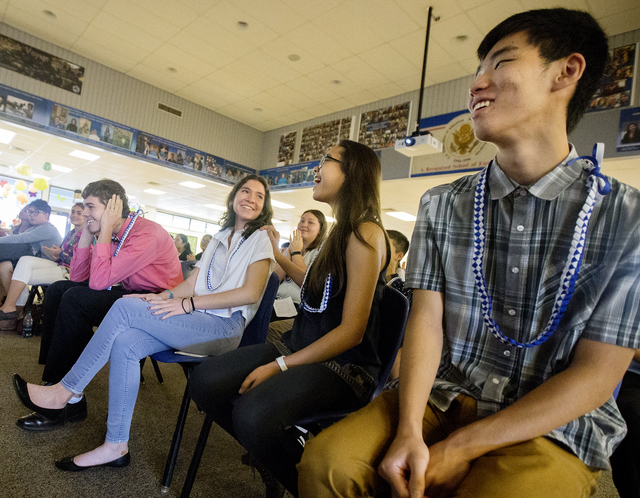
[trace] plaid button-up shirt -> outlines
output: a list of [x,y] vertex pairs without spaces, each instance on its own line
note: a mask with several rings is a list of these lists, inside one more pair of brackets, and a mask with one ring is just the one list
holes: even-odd
[[[543,345],[522,349],[504,344],[495,338],[483,322],[480,297],[476,287],[472,268],[474,194],[479,174],[428,190],[422,198],[412,239],[406,282],[408,287],[436,291],[444,294],[444,345],[438,374],[431,395],[431,402],[444,411],[460,392],[478,400],[478,416],[485,417],[503,409],[569,366],[576,343],[581,338],[632,348],[640,348],[640,192],[611,178],[612,191],[606,196],[598,195],[588,231],[583,261],[575,286],[575,292],[555,333]],[[586,198],[588,173],[582,160],[566,165],[577,155],[572,146],[570,155],[556,168],[529,188],[516,185],[504,174],[495,161],[490,166],[485,226],[487,238],[484,260],[485,277],[493,303],[492,316],[504,334],[520,342],[531,341],[546,327],[570,247],[577,218]],[[625,435],[625,424],[611,398],[599,408],[551,432],[547,436],[567,447],[590,467],[609,469],[608,456]]]

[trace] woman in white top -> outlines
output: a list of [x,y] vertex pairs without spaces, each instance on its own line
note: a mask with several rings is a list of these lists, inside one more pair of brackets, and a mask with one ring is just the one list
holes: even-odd
[[[313,262],[319,251],[328,229],[325,215],[320,210],[308,210],[303,213],[297,226],[290,238],[290,245],[282,253],[278,247],[280,235],[271,224],[260,228],[269,234],[277,264],[275,271],[278,275],[281,283],[278,290],[277,299],[285,299],[290,298],[296,306],[300,303],[300,288],[309,265]],[[295,313],[291,315],[279,316],[274,312],[271,318],[272,322],[269,329],[268,341],[272,342],[277,339],[285,332],[291,329]]]
[[[260,227],[271,222],[272,210],[268,188],[263,178],[251,174],[237,183],[227,198],[227,210],[222,220],[222,229],[214,238],[189,278],[172,289],[158,294],[137,294],[118,300],[111,309],[76,363],[60,383],[48,387],[28,384],[18,376],[14,375],[14,387],[25,406],[49,418],[57,418],[72,397],[80,395],[90,381],[106,362],[110,360],[109,395],[109,410],[105,443],[87,453],[58,460],[55,465],[62,470],[77,471],[96,466],[124,467],[130,463],[128,448],[129,430],[140,381],[139,360],[156,352],[172,348],[204,354],[217,355],[237,348],[245,327],[256,313],[275,262],[271,244],[267,235]],[[107,209],[119,207],[107,204]]]

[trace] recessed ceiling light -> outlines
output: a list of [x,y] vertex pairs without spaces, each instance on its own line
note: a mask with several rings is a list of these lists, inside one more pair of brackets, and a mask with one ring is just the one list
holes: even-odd
[[255,112],[262,112],[263,110],[262,108],[257,107],[253,109]]
[[464,42],[468,40],[468,36],[466,35],[459,35],[454,38],[454,39],[459,42]]
[[332,82],[331,83],[335,85],[338,85],[342,83],[341,80],[339,80],[335,79],[337,80],[332,80]]
[[416,217],[410,214],[404,212],[400,212],[395,211],[391,212],[387,212],[386,214],[388,215],[404,221],[416,221]]
[[168,67],[167,69],[169,72],[176,73],[178,72],[176,68],[172,67]]
[[271,202],[272,206],[273,206],[284,209],[291,209],[295,208],[295,206],[282,202],[275,200],[272,197]]
[[42,13],[47,17],[53,20],[57,19],[57,15],[53,12],[50,10],[43,10]]
[[57,171],[59,171],[65,173],[72,171],[72,169],[70,168],[54,164],[51,164],[51,169]]
[[220,211],[225,211],[227,208],[225,206],[214,204],[206,204],[205,207],[211,208]]
[[164,195],[166,192],[158,190],[152,189],[145,189],[144,192],[155,195]]
[[13,139],[17,134],[14,132],[4,129],[0,129],[0,143],[6,144],[10,144]]
[[301,59],[300,55],[296,54],[290,54],[288,57],[289,60],[292,61],[299,61]]
[[185,182],[181,182],[180,185],[190,188],[195,189],[203,188],[206,186],[204,185],[196,182],[186,181]]
[[249,24],[247,22],[243,21],[238,21],[236,25],[237,25],[237,28],[241,30],[245,30],[249,28]]
[[272,224],[281,224],[285,222],[280,220],[274,219],[272,219]]
[[336,219],[330,216],[325,216],[326,220],[331,223],[336,222]]
[[94,161],[100,158],[100,156],[86,152],[78,150],[73,150],[69,155],[83,159],[90,161]]

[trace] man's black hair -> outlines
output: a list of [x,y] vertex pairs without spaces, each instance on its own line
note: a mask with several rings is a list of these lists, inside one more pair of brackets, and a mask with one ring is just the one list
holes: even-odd
[[122,214],[122,218],[126,218],[129,214],[130,210],[125,190],[118,182],[107,179],[103,179],[88,184],[84,189],[82,193],[83,200],[90,196],[98,198],[105,207],[114,194],[120,197],[123,203]]
[[489,32],[479,46],[477,54],[481,62],[487,56],[495,44],[507,36],[524,31],[527,35],[529,43],[538,48],[541,58],[549,63],[576,53],[582,54],[586,61],[586,68],[569,103],[567,111],[567,134],[573,130],[585,112],[593,95],[599,86],[608,58],[608,41],[606,35],[595,19],[590,14],[581,11],[557,8],[549,9],[533,10],[516,14],[503,21]]
[[387,230],[387,234],[389,238],[393,241],[394,245],[398,251],[406,255],[409,249],[409,245],[410,245],[409,241],[405,235],[398,231],[394,230]]

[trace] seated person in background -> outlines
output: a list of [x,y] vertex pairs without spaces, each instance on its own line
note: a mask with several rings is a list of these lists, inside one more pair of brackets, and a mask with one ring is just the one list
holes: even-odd
[[222,217],[222,229],[188,279],[169,290],[154,294],[128,295],[129,299],[119,299],[108,313],[78,360],[61,382],[48,387],[25,383],[16,373],[13,382],[20,398],[25,405],[50,418],[58,417],[71,397],[81,394],[98,371],[109,361],[109,407],[106,438],[104,444],[87,453],[58,460],[55,465],[62,470],[77,471],[96,466],[125,467],[131,460],[128,447],[129,431],[140,381],[139,360],[154,353],[172,348],[200,354],[216,355],[235,349],[240,342],[244,330],[257,311],[275,262],[268,236],[257,229],[271,221],[272,211],[266,180],[258,176],[249,175],[235,185],[227,198],[228,211]]
[[386,230],[391,243],[392,255],[391,261],[387,270],[386,281],[388,285],[398,290],[409,297],[409,289],[405,290],[404,283],[404,278],[399,275],[398,272],[400,262],[406,255],[409,249],[409,241],[405,235],[398,231],[394,230]]
[[[278,264],[275,270],[279,277],[281,283],[278,289],[276,300],[290,298],[296,306],[300,303],[300,287],[303,282],[308,267],[318,255],[327,231],[327,223],[324,214],[318,210],[308,210],[303,213],[297,226],[291,235],[289,247],[283,251],[279,251],[278,244],[281,237],[272,225],[264,227],[268,234],[272,244],[275,257]],[[294,317],[280,317],[273,310],[268,336],[268,342],[274,342],[280,339],[281,335],[292,328]]]
[[[130,213],[126,193],[120,184],[111,180],[101,180],[88,184],[83,191],[85,224],[71,261],[70,280],[58,281],[49,286],[44,298],[40,362],[45,364],[42,380],[47,383],[58,383],[74,364],[93,335],[93,327],[100,323],[115,301],[125,294],[157,292],[174,287],[183,280],[181,266],[171,237],[163,227],[134,213]],[[68,421],[80,420],[86,417],[86,401],[84,397],[75,399],[52,419],[37,412],[18,419],[18,425],[27,430],[43,431],[56,428]]]
[[470,89],[469,105],[476,138],[496,144],[497,156],[484,171],[429,190],[421,199],[409,257],[406,285],[413,288],[413,302],[404,340],[399,389],[384,392],[366,407],[335,424],[308,442],[298,468],[300,497],[378,496],[392,492],[394,497],[585,497],[596,492],[599,469],[609,469],[609,455],[625,435],[625,424],[611,396],[640,344],[640,216],[640,191],[600,174],[599,159],[581,159],[567,139],[597,89],[608,58],[607,36],[589,13],[560,9],[526,11],[510,17],[489,32],[478,48],[480,66]]
[[619,410],[627,425],[627,434],[625,438],[615,450],[610,459],[613,481],[621,498],[640,498],[640,371],[640,348],[635,351],[634,359],[624,377],[616,401]]
[[189,244],[187,236],[183,234],[177,234],[174,239],[174,243],[178,253],[178,257],[180,261],[187,261],[189,256],[193,254],[191,250],[190,244]]
[[8,261],[0,263],[0,281],[5,282],[9,279],[10,283],[8,287],[6,300],[0,308],[0,330],[15,330],[17,316],[28,299],[29,291],[28,285],[46,285],[67,278],[73,251],[79,240],[82,228],[84,224],[83,211],[83,203],[77,203],[71,208],[70,220],[73,227],[65,237],[60,248],[56,244],[51,247],[42,246],[42,250],[51,260],[29,256],[24,256],[20,258],[14,270],[13,265]]
[[191,254],[187,256],[187,260],[191,261],[195,260],[199,261],[201,258],[208,245],[212,239],[212,236],[208,234],[205,234],[202,238],[200,243],[200,247],[203,251],[195,255]]
[[316,169],[313,198],[331,206],[337,220],[315,261],[311,265],[301,293],[301,305],[292,330],[284,334],[281,341],[241,348],[204,361],[192,373],[188,388],[194,401],[222,427],[239,441],[242,446],[296,496],[296,465],[302,455],[303,447],[290,427],[295,420],[326,410],[355,409],[363,405],[378,381],[379,363],[377,348],[379,333],[379,304],[384,288],[384,278],[389,258],[388,242],[380,221],[380,196],[381,165],[377,156],[369,147],[343,139],[323,157]]
[[[49,221],[51,209],[47,202],[40,199],[36,199],[27,206],[26,212],[31,226],[24,231],[18,234],[6,237],[0,238],[0,261],[10,261],[14,266],[22,256],[33,256],[47,258],[48,256],[42,252],[42,246],[47,246],[60,245],[62,238],[57,229]],[[7,291],[10,282],[10,277],[1,283]]]
[[28,213],[29,205],[25,205],[19,213],[18,217],[19,223],[14,219],[14,225],[11,231],[10,235],[16,235],[25,231],[32,226],[29,220]]

